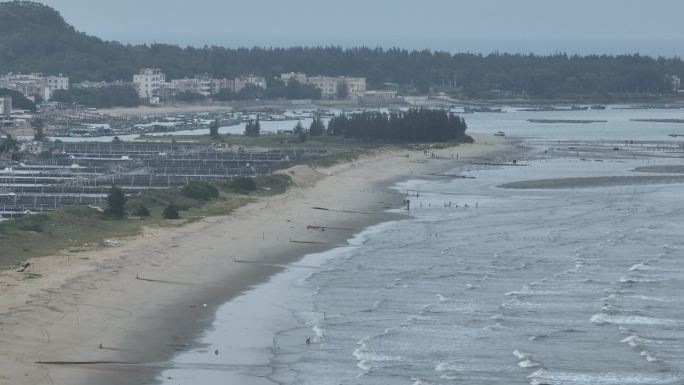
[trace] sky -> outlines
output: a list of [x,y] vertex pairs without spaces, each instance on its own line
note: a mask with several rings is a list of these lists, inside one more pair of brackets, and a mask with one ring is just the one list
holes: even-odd
[[684,56],[684,0],[358,0],[43,0],[39,0],[61,12],[65,19],[79,30],[106,40],[115,40],[127,43],[170,43],[195,46],[214,45],[233,47],[253,46],[278,47],[324,45],[387,47],[440,50],[452,52],[506,52],[547,54],[559,52],[586,54],[610,54],[637,53],[654,56]]

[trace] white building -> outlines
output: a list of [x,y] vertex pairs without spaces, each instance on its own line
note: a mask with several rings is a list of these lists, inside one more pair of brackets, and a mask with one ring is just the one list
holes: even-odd
[[217,93],[224,89],[229,89],[234,92],[234,87],[235,81],[228,79],[213,79],[206,75],[201,75],[191,79],[175,79],[170,81],[171,88],[174,93],[189,92],[200,94],[207,96]]
[[281,80],[287,83],[289,80],[295,80],[302,84],[308,84],[312,85],[320,90],[324,98],[331,98],[337,96],[339,88],[346,85],[349,95],[362,96],[366,93],[366,78],[339,76],[335,77],[327,76],[307,76],[306,74],[290,72],[281,74]]
[[52,98],[52,93],[57,90],[69,90],[69,78],[61,75],[57,76],[46,76],[40,73],[24,74],[15,74],[11,73],[4,76],[0,77],[0,87],[12,89],[20,92],[28,98],[34,100],[38,97],[44,100],[48,100]]
[[681,84],[681,79],[679,76],[673,75],[667,75],[666,78],[670,83],[673,92],[677,92],[680,90]]
[[45,78],[47,84],[51,91],[60,90],[69,90],[69,78],[65,77],[60,75],[61,76],[49,76]]
[[158,96],[161,88],[165,86],[166,78],[160,69],[145,68],[140,71],[140,73],[133,75],[133,82],[140,98],[149,99],[154,96]]

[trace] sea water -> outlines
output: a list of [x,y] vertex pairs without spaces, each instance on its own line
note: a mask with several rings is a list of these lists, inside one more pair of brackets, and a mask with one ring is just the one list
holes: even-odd
[[452,173],[473,178],[414,179],[398,184],[395,189],[410,194],[412,219],[373,226],[350,241],[349,246],[307,257],[274,279],[220,308],[214,326],[200,341],[208,345],[176,356],[162,376],[167,384],[408,384],[600,384],[684,384],[684,243],[683,183],[627,183],[606,187],[594,186],[590,181],[568,188],[511,189],[498,187],[505,183],[528,180],[598,176],[637,176],[633,169],[643,165],[684,164],[680,153],[636,149],[619,151],[575,138],[565,130],[566,139],[575,141],[571,150],[552,139],[533,140],[526,166],[485,169],[463,164]]

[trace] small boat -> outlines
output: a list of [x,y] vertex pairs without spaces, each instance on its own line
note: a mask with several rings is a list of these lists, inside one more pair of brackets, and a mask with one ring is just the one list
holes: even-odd
[[502,131],[499,131],[493,134],[495,136],[499,136],[504,137],[505,135],[506,134]]

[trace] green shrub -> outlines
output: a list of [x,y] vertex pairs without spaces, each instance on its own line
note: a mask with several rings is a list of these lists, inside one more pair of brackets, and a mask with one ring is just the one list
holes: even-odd
[[270,175],[258,176],[255,180],[257,186],[257,190],[264,190],[260,192],[269,195],[274,195],[284,193],[292,184],[291,178],[289,176],[281,174]]
[[212,184],[207,182],[197,181],[193,181],[183,187],[182,191],[185,196],[189,198],[205,201],[208,201],[219,196],[219,190]]
[[42,233],[43,231],[41,224],[34,221],[25,221],[27,222],[18,224],[17,228],[22,231],[31,231],[33,232]]
[[134,211],[134,215],[140,217],[144,217],[142,218],[148,217],[151,215],[150,211],[145,205],[141,205]]
[[244,194],[248,194],[248,193],[256,190],[257,186],[254,178],[244,177],[238,177],[233,180],[230,185],[230,188],[234,191],[238,193]]
[[179,212],[179,208],[176,204],[172,203],[171,203],[164,209],[163,213],[163,217],[166,219],[171,219],[171,220],[180,218]]

